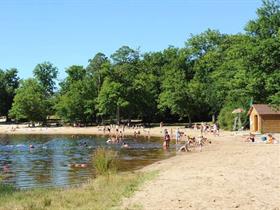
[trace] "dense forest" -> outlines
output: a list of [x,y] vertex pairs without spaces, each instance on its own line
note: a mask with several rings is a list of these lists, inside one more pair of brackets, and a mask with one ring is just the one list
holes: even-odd
[[[248,109],[252,103],[269,103],[277,108],[280,102],[280,3],[276,0],[264,0],[262,5],[257,11],[257,18],[248,22],[244,29],[244,33],[234,34],[223,34],[216,30],[209,29],[199,35],[193,35],[185,43],[184,48],[178,48],[171,46],[159,52],[142,53],[137,49],[132,49],[127,46],[122,46],[109,57],[101,53],[97,53],[93,58],[89,59],[87,66],[73,65],[66,69],[67,77],[57,86],[58,69],[51,62],[45,62],[37,65],[33,71],[33,78],[19,79],[17,69],[0,70],[0,116],[6,116],[10,119],[15,119],[19,121],[45,122],[48,116],[56,116],[67,123],[82,122],[80,123],[104,122],[110,120],[118,121],[122,119],[140,119],[146,122],[182,122],[218,120],[221,127],[231,129],[234,116],[231,111],[236,108]],[[246,110],[243,114],[243,119],[246,119]]]

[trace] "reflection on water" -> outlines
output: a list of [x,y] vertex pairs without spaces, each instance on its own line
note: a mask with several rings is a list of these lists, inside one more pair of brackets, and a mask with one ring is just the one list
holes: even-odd
[[[121,149],[121,145],[106,145],[107,137],[91,136],[53,136],[31,135],[23,135],[19,136],[0,136],[0,173],[4,173],[4,182],[13,184],[19,188],[46,187],[67,186],[81,183],[94,176],[94,168],[92,163],[93,151],[98,147],[108,147],[113,149],[119,151],[119,166],[121,171],[137,169],[161,159],[172,156],[172,152],[163,152],[160,139],[152,138],[150,140],[138,138],[139,139],[129,138],[124,140],[130,145],[130,149]],[[88,164],[85,168],[71,166],[74,164]],[[35,148],[30,148],[31,144]]]

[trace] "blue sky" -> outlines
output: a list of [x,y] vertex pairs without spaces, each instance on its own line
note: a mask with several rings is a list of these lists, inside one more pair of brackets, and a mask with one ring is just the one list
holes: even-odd
[[64,69],[71,65],[76,64],[87,66],[88,60],[98,52],[102,52],[109,56],[121,46],[127,45],[133,48],[140,47],[141,52],[158,51],[171,45],[182,47],[190,34],[197,34],[204,31],[208,28],[217,29],[224,33],[241,33],[247,21],[256,17],[255,10],[261,6],[261,0],[102,0],[0,0],[0,68],[4,69],[14,67],[18,68],[20,77],[25,78],[32,76],[32,72],[36,64],[46,61],[50,61],[59,68],[61,78],[65,77]]

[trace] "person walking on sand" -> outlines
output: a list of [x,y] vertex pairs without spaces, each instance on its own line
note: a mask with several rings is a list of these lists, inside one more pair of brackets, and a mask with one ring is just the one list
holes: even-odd
[[200,131],[201,135],[203,135],[204,129],[204,123],[201,123],[200,127]]
[[213,134],[214,136],[218,136],[219,135],[218,130],[218,128],[217,123],[214,123],[213,126]]
[[176,145],[180,140],[180,131],[178,127],[175,132]]

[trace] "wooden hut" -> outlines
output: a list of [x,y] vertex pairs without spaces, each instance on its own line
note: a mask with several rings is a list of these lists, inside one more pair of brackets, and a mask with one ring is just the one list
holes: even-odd
[[274,132],[280,132],[280,111],[275,110],[270,106],[266,104],[253,104],[249,110],[248,114],[250,119],[250,132],[267,133]]

